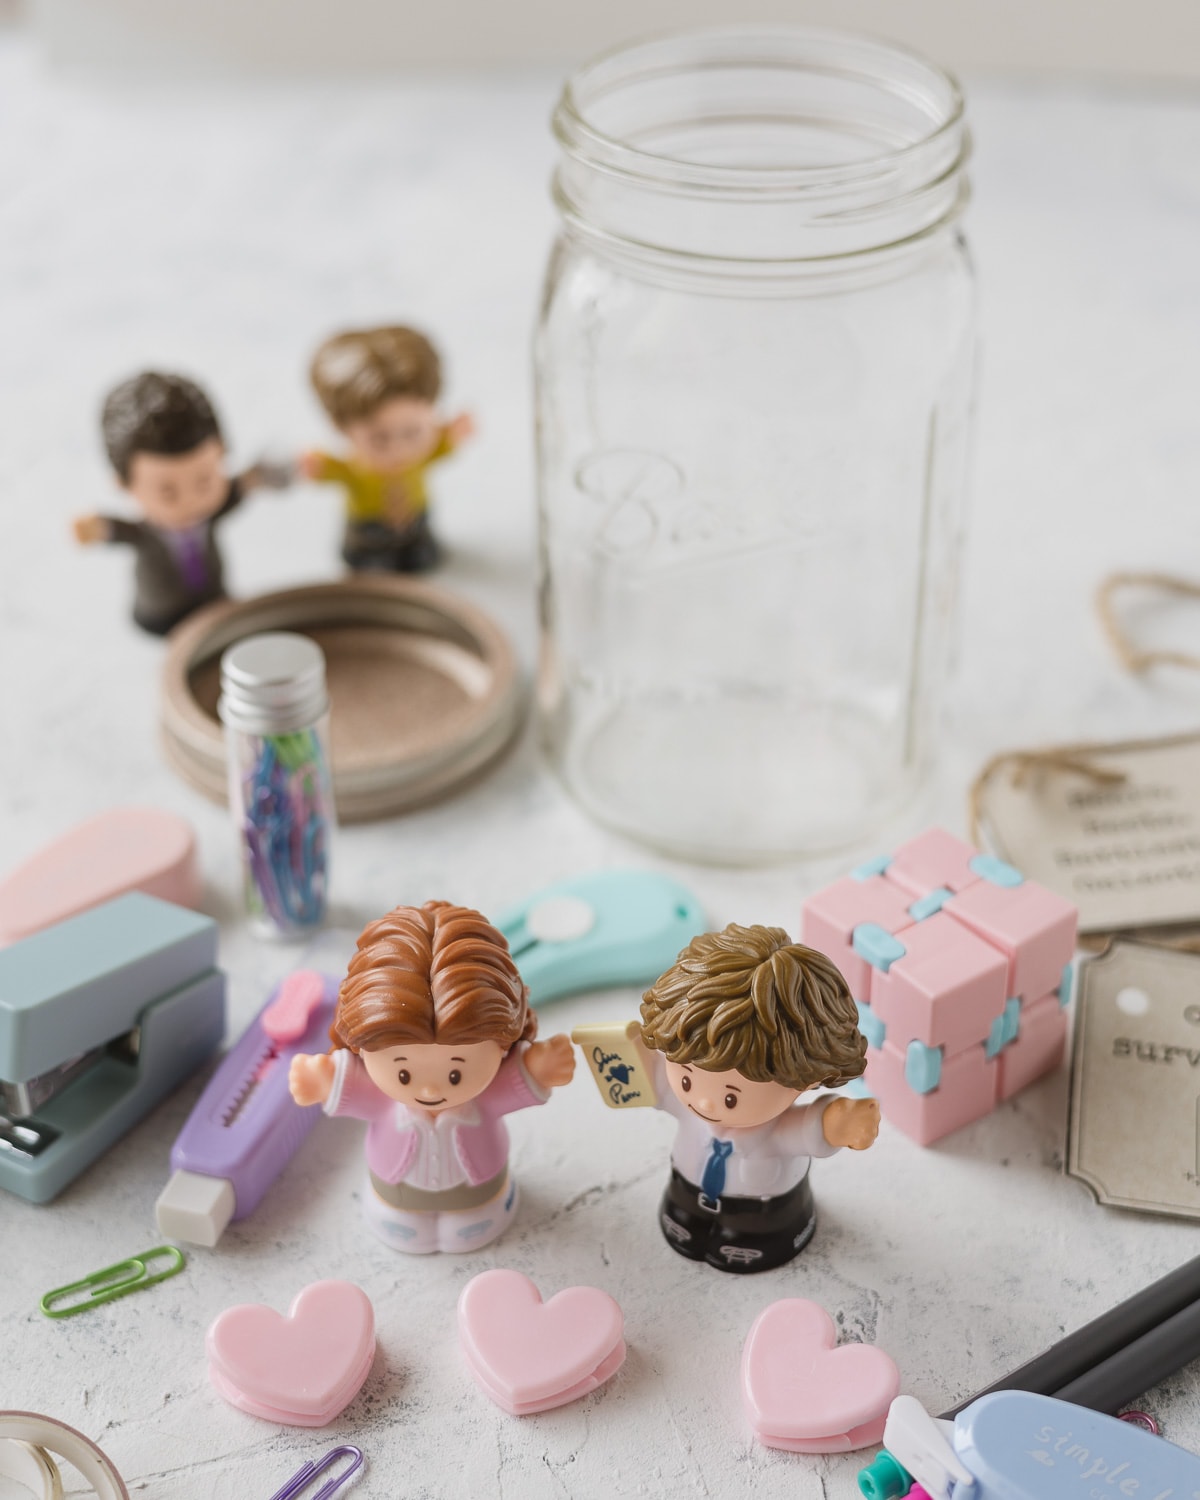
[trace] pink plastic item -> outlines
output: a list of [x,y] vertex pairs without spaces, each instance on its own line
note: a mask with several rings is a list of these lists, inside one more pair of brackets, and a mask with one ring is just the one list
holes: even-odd
[[906,955],[892,963],[887,972],[877,971],[872,976],[871,1007],[899,1047],[914,1039],[955,1053],[986,1037],[993,1022],[1003,1014],[1007,997],[1008,964],[1004,955],[941,912],[904,930],[899,936]]
[[44,847],[0,881],[0,945],[11,943],[125,893],[136,890],[185,907],[199,908],[201,891],[193,830],[182,817],[156,808],[116,808],[76,826]]
[[855,999],[863,1003],[870,1002],[873,972],[869,964],[852,947],[854,929],[863,923],[876,925],[895,935],[913,925],[908,907],[912,899],[909,894],[876,875],[863,880],[846,877],[806,900],[802,913],[801,941],[823,953],[835,963],[843,975]]
[[1058,1067],[1064,1055],[1067,1032],[1067,1017],[1060,1005],[1058,996],[1052,994],[1028,1006],[1022,1005],[1017,1038],[999,1053],[999,1099],[1006,1100],[1040,1077]]
[[512,1415],[532,1414],[569,1403],[602,1385],[620,1368],[626,1356],[621,1309],[612,1297],[596,1288],[578,1286],[564,1289],[544,1304],[537,1286],[521,1273],[497,1268],[475,1276],[465,1287],[458,1304],[459,1341],[477,1383],[494,1402]]
[[973,846],[941,829],[933,827],[897,848],[887,868],[887,877],[917,899],[939,889],[958,892],[975,883],[979,878],[969,866],[979,852]]
[[927,1145],[992,1111],[999,1099],[1000,1059],[987,1057],[982,1043],[957,1054],[943,1059],[940,1083],[931,1092],[920,1094],[910,1088],[905,1077],[905,1055],[885,1041],[883,1049],[868,1048],[865,1081],[879,1100],[885,1118],[921,1145]]
[[827,1311],[807,1299],[783,1299],[770,1305],[757,1317],[744,1345],[742,1359],[743,1406],[756,1437],[767,1446],[805,1453],[845,1452],[880,1443],[889,1406],[900,1390],[899,1372],[890,1355],[875,1346],[855,1342],[837,1346],[836,1329]]
[[1054,993],[1066,982],[1075,944],[1077,912],[1070,902],[943,830],[934,827],[807,899],[803,905],[802,939],[824,953],[841,969],[859,1006],[859,1026],[869,1042],[866,1081],[879,1100],[884,1118],[925,1145],[979,1118],[1062,1061],[1067,1027]]
[[297,970],[285,978],[274,1001],[263,1011],[261,1022],[263,1031],[269,1039],[279,1045],[284,1045],[297,1041],[308,1030],[312,1013],[326,1002],[326,982],[322,974],[309,970]]
[[250,1303],[229,1308],[209,1328],[206,1344],[212,1384],[227,1401],[253,1415],[288,1425],[318,1427],[328,1425],[353,1399],[366,1379],[376,1350],[372,1303],[358,1287],[345,1281],[327,1280],[310,1284],[295,1298],[286,1318],[269,1307]]
[[1064,898],[1029,880],[1014,889],[981,881],[950,900],[942,910],[1007,955],[1009,962],[1008,995],[1031,999],[1042,997],[1060,985],[1064,963],[1073,954],[1078,910]]

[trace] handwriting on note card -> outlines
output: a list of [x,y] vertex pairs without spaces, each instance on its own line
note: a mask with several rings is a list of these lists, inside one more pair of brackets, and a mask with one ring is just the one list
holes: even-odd
[[1079,907],[1081,935],[1200,926],[1200,736],[1182,736],[1172,739],[1111,746],[1074,747],[1074,760],[1110,777],[1104,780],[1056,763],[1050,754],[1041,765],[1032,755],[1015,775],[1001,771],[988,779],[980,794],[980,814],[998,852],[1029,877],[1070,899]]
[[611,1108],[653,1107],[658,1099],[643,1053],[638,1045],[639,1025],[635,1020],[627,1023],[610,1023],[573,1029],[571,1038],[579,1047],[604,1102]]

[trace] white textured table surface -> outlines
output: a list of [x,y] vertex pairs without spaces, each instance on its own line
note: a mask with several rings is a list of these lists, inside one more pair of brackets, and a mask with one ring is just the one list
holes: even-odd
[[[524,1209],[506,1240],[471,1258],[404,1259],[371,1240],[358,1224],[359,1129],[324,1121],[259,1211],[165,1286],[60,1324],[35,1310],[40,1292],[157,1242],[151,1209],[197,1084],[189,1084],[47,1209],[0,1200],[0,1404],[55,1413],[101,1440],[138,1494],[219,1500],[270,1495],[302,1459],[337,1439],[361,1443],[371,1467],[358,1493],[402,1497],[851,1496],[857,1458],[801,1459],[753,1445],[737,1397],[740,1345],[758,1309],[781,1295],[807,1294],[832,1310],[848,1336],[879,1340],[899,1360],[906,1388],[938,1410],[1194,1253],[1194,1228],[1100,1209],[1061,1172],[1066,1080],[1059,1075],[929,1151],[886,1129],[876,1150],[817,1164],[818,1237],[792,1268],[765,1278],[725,1278],[670,1255],[654,1223],[671,1123],[642,1113],[608,1117],[586,1079],[512,1125]],[[223,816],[174,780],[156,748],[156,675],[163,648],[127,624],[129,556],[73,549],[67,517],[111,500],[94,419],[101,394],[120,374],[154,364],[196,372],[217,396],[239,459],[324,439],[302,371],[320,336],[343,323],[405,317],[434,330],[449,359],[452,400],[478,412],[482,435],[439,479],[438,522],[455,555],[442,576],[511,628],[528,667],[534,647],[528,341],[550,220],[550,76],[359,85],[122,85],[44,75],[19,39],[0,44],[0,854],[6,867],[73,822],[108,805],[141,800],[182,810],[197,825],[238,1034],[295,954],[252,943],[235,920],[231,839]],[[1113,564],[1197,567],[1200,463],[1200,102],[981,82],[971,92],[977,198],[968,223],[982,278],[984,351],[973,522],[955,709],[935,810],[959,828],[969,773],[998,747],[1195,725],[1200,689],[1176,677],[1138,685],[1118,675],[1089,613],[1092,584]],[[407,819],[346,831],[338,848],[337,917],[349,929],[398,902],[445,895],[493,911],[555,877],[641,856],[588,824],[541,769],[529,735],[496,772],[459,798]],[[356,1280],[375,1301],[380,1351],[363,1393],[327,1434],[273,1427],[226,1407],[207,1383],[203,1331],[225,1305],[258,1299],[279,1307],[319,1275]],[[630,1359],[604,1392],[542,1418],[510,1420],[476,1391],[458,1358],[452,1309],[466,1279],[490,1264],[526,1270],[546,1292],[580,1281],[612,1290],[626,1311]],[[334,575],[337,522],[330,496],[311,489],[290,500],[258,499],[224,533],[237,592]],[[829,868],[739,874],[685,869],[713,919],[796,923],[799,899]],[[1172,1438],[1200,1448],[1200,1382],[1193,1371],[1146,1397]],[[633,1013],[631,991],[557,1006],[547,1025]]]

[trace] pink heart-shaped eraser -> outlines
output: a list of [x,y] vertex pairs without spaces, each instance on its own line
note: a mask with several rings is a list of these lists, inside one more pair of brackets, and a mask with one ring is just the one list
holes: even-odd
[[544,1304],[536,1284],[513,1270],[493,1269],[474,1277],[466,1286],[457,1305],[460,1343],[476,1378],[489,1396],[511,1414],[522,1415],[566,1404],[602,1384],[619,1368],[625,1357],[622,1310],[611,1296],[596,1288],[579,1286],[564,1289]]
[[745,1410],[756,1435],[768,1446],[813,1453],[849,1451],[880,1442],[889,1405],[899,1391],[899,1374],[892,1357],[873,1345],[854,1343],[837,1346],[835,1326],[825,1309],[807,1299],[784,1299],[767,1306],[753,1324],[742,1352],[742,1385]]
[[294,1300],[286,1317],[263,1305],[245,1304],[226,1309],[209,1328],[206,1342],[212,1382],[225,1398],[245,1411],[290,1425],[322,1426],[333,1420],[357,1394],[370,1368],[375,1348],[373,1307],[363,1291],[347,1281],[327,1280],[307,1285]]

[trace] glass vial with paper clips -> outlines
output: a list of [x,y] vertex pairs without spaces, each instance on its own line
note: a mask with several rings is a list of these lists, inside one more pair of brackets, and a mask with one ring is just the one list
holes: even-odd
[[931,768],[953,619],[968,451],[975,317],[972,271],[959,220],[968,197],[968,138],[960,88],[941,68],[892,45],[826,30],[748,26],[672,35],[606,54],[569,79],[552,119],[560,150],[553,190],[562,225],[547,271],[535,346],[540,556],[540,722],[546,751],[572,793],[599,820],[674,856],[727,863],[767,862],[844,846],[879,831],[911,802]]
[[298,634],[275,632],[249,636],[226,650],[221,659],[221,693],[217,710],[225,729],[229,783],[229,801],[240,845],[247,918],[260,936],[287,938],[320,926],[326,911],[334,811],[329,760],[329,708],[323,652],[313,640]]

